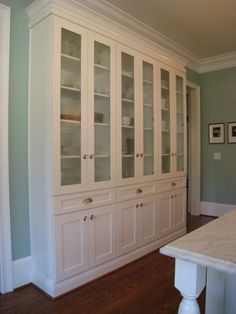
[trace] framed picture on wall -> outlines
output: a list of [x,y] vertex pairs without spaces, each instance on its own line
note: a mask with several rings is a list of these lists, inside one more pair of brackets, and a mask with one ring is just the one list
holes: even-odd
[[228,125],[228,143],[236,143],[236,122],[229,122]]
[[213,124],[209,124],[209,130],[208,128],[209,136],[209,143],[212,144],[221,144],[225,142],[225,132],[224,123],[215,123]]

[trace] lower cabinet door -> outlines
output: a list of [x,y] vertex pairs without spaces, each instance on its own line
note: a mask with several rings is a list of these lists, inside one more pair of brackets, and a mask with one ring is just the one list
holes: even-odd
[[129,252],[141,246],[154,241],[157,237],[157,197],[145,197],[147,198],[142,198],[131,201],[129,201],[119,204],[117,210],[118,245],[118,254],[121,255]]
[[173,228],[173,224],[172,211],[174,201],[174,197],[172,192],[167,192],[165,193],[161,193],[159,196],[158,216],[158,228],[159,236],[161,237],[167,235],[171,232]]
[[137,231],[136,233],[137,225],[137,207],[136,207],[138,203],[137,200],[132,200],[134,201],[130,201],[124,202],[118,205],[117,210],[117,223],[118,233],[117,231],[118,239],[118,255],[121,255],[129,252],[133,250],[138,247],[137,240]]
[[158,205],[156,196],[154,197],[150,197],[144,198],[139,202],[137,204],[138,206],[136,207],[137,213],[137,240],[139,246],[144,245],[149,243],[153,241],[157,238],[157,207]]
[[113,205],[109,206],[94,209],[89,211],[89,261],[90,267],[106,262],[116,257],[117,253],[116,236],[116,207]]
[[174,229],[177,229],[175,230],[182,228],[186,226],[186,189],[183,189],[175,191],[174,196],[175,200],[175,204],[173,210],[173,221]]
[[54,218],[55,238],[55,251],[56,259],[55,257],[56,271],[56,281],[62,280],[69,277],[81,272],[88,268],[88,226],[89,220],[87,215],[88,211],[83,211],[74,213],[57,216]]

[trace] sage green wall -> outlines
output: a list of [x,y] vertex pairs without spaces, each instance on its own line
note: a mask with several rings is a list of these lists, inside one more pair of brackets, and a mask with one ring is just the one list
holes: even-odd
[[200,78],[201,78],[200,74],[194,71],[187,68],[186,71],[186,79],[191,82],[196,84],[200,85]]
[[29,219],[28,198],[28,180],[27,147],[27,130],[28,74],[28,50],[29,44],[28,19],[24,9],[32,1],[28,0],[2,0],[1,3],[11,7],[11,27],[10,50],[10,66],[9,89],[9,166],[11,223],[12,250],[13,260],[19,259],[24,257],[30,255]]
[[[236,204],[236,163],[236,144],[227,144],[227,134],[226,137],[226,144],[208,144],[208,124],[221,122],[225,123],[234,121],[236,123],[236,67],[233,68],[201,74],[200,82],[201,88],[201,130],[202,134],[201,145],[202,152],[201,155],[202,159],[201,176],[201,193],[203,201],[230,204]],[[221,152],[221,160],[213,160],[213,152]]]

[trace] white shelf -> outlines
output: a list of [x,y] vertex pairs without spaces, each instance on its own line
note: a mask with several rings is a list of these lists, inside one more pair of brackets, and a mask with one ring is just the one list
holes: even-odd
[[95,158],[110,158],[110,155],[95,155]]
[[82,121],[73,120],[65,119],[61,119],[61,122],[71,124],[80,124],[81,122]]
[[79,159],[82,157],[79,155],[63,155],[62,154],[61,159]]
[[148,80],[143,80],[143,83],[151,85],[153,85],[153,82]]
[[162,90],[169,91],[169,87],[163,86],[162,84],[161,88]]
[[163,152],[162,157],[170,157],[170,154],[166,154],[164,153]]
[[155,156],[152,154],[144,154],[143,157],[150,157],[148,158],[153,157]]
[[162,111],[169,112],[170,111],[169,108],[162,107]]
[[162,132],[165,133],[170,133],[170,130],[168,129],[162,129]]
[[104,66],[100,64],[94,64],[94,67],[97,68],[102,69],[108,71],[110,71],[110,68],[106,66]]
[[134,78],[134,73],[133,72],[123,71],[122,72],[122,76],[129,77],[130,78]]
[[94,95],[97,96],[106,98],[110,98],[110,95],[104,94],[99,92],[95,92]]
[[183,115],[183,111],[177,111],[175,112],[179,115]]
[[103,123],[95,122],[94,125],[97,126],[108,127],[111,125],[108,123]]
[[144,107],[153,108],[153,104],[145,103],[143,105]]
[[155,129],[151,128],[144,127],[144,130],[147,131],[153,131]]
[[71,87],[73,86],[61,85],[61,89],[63,89],[73,91],[80,92],[81,90],[77,88]]
[[121,158],[134,158],[134,155],[126,154],[121,156],[123,157]]
[[176,91],[176,94],[182,96],[183,96],[183,92],[181,91]]
[[132,126],[122,125],[122,128],[133,129],[134,129],[134,126]]
[[122,102],[134,103],[134,100],[130,99],[122,98]]
[[73,60],[79,62],[81,62],[81,59],[73,56],[61,53],[61,57],[63,57],[67,59]]

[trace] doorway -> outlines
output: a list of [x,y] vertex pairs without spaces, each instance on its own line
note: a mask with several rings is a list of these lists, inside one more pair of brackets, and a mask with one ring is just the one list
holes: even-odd
[[200,105],[200,86],[188,81],[187,82],[187,119],[188,149],[188,154],[187,152],[188,160],[188,171],[187,204],[188,212],[192,215],[201,215],[200,187],[200,183],[201,177],[200,173],[201,169],[201,154],[200,147],[201,149],[200,140]]
[[10,213],[9,190],[8,152],[8,104],[9,82],[9,58],[10,36],[10,8],[4,5],[0,4],[0,292],[5,293],[13,290],[12,269],[11,241],[10,226]]

